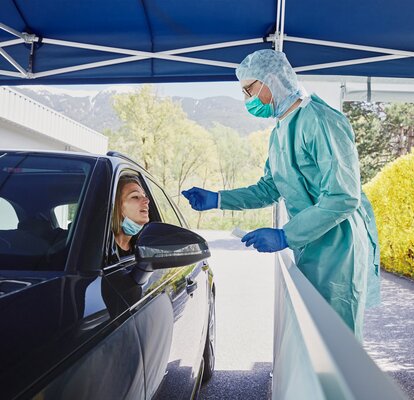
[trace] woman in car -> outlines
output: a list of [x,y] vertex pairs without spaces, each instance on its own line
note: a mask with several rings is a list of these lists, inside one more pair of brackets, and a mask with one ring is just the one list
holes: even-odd
[[144,224],[149,223],[149,200],[145,192],[142,187],[138,178],[134,176],[122,176],[119,181],[116,194],[112,224],[112,229],[114,234],[115,246],[115,252],[119,258],[133,254],[137,236]]

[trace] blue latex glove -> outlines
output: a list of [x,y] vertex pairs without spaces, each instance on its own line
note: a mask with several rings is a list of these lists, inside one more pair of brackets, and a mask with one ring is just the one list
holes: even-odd
[[198,211],[202,211],[212,209],[218,207],[218,193],[210,191],[196,187],[190,188],[192,189],[182,191],[183,196],[188,199],[190,204],[192,208]]
[[281,229],[261,228],[248,233],[240,240],[246,243],[246,246],[252,246],[260,252],[276,252],[285,249],[288,245],[285,235],[284,231]]

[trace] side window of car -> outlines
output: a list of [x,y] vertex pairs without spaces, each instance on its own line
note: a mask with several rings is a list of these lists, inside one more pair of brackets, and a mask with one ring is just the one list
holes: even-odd
[[0,213],[1,217],[0,222],[0,229],[3,230],[13,229],[17,229],[18,223],[18,218],[14,209],[12,205],[6,200],[2,198],[0,198]]
[[178,226],[183,226],[173,207],[162,189],[158,185],[151,181],[152,180],[147,179],[146,182],[150,188],[150,189],[155,201],[162,219],[166,223]]
[[73,204],[68,204],[60,205],[54,208],[53,213],[54,211],[54,216],[59,227],[63,229],[68,229],[69,224],[73,221],[74,215],[76,214],[77,204],[75,203]]
[[[141,175],[137,172],[129,169],[121,172],[120,176],[114,190],[114,207],[112,211],[111,224],[112,236],[110,245],[111,249],[110,263],[115,263],[125,257],[132,256],[134,252],[135,243],[139,232],[139,227],[144,225],[148,222],[156,219],[154,216],[155,211],[149,199]],[[125,243],[125,235],[130,237],[129,242]]]
[[[17,153],[3,153],[0,159],[0,172],[2,184],[0,188],[0,269],[11,269],[39,271],[44,270],[63,271],[66,265],[71,243],[74,238],[69,236],[68,226],[69,204],[82,204],[97,159],[72,155]],[[71,219],[76,215],[76,205],[73,210]]]

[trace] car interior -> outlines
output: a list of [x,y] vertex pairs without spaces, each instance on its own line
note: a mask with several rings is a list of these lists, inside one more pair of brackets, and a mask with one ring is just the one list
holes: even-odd
[[[37,170],[33,169],[4,170],[0,170],[0,194],[2,221],[0,221],[0,269],[35,270],[63,270],[64,268],[73,225],[69,218],[76,215],[69,215],[70,205],[75,205],[79,202],[86,177],[84,172],[78,171]],[[57,210],[62,214],[62,210],[66,210],[66,215],[58,215]]]

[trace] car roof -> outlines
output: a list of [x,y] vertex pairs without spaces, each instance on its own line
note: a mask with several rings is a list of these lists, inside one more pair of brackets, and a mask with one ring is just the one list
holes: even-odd
[[14,153],[16,154],[21,153],[45,155],[66,156],[71,156],[94,159],[108,159],[112,163],[114,167],[122,163],[127,162],[138,168],[143,172],[153,178],[152,174],[147,171],[138,163],[124,154],[114,151],[108,151],[107,154],[97,154],[81,152],[69,151],[48,150],[32,149],[0,149],[0,153]]
[[79,156],[91,158],[96,158],[104,156],[102,155],[89,153],[70,151],[47,150],[33,149],[1,149],[0,147],[0,153],[17,153],[40,154],[55,155],[59,156],[59,155],[63,156],[67,155],[72,156]]

